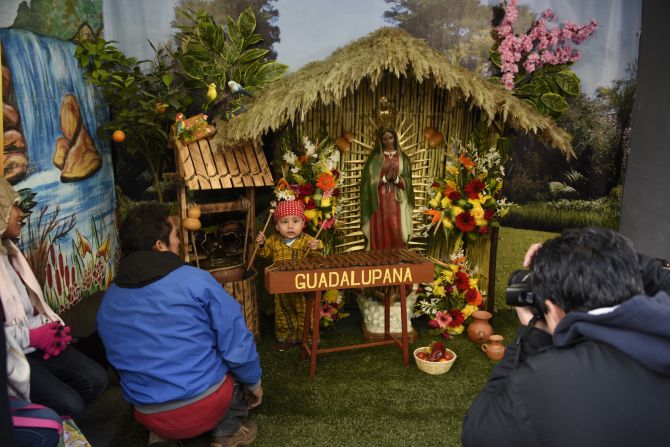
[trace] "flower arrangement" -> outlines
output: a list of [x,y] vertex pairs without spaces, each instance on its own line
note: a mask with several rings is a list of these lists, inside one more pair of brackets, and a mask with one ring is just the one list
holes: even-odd
[[315,144],[310,141],[308,137],[303,137],[303,148],[297,152],[291,149],[283,151],[282,158],[285,163],[282,169],[283,176],[277,183],[274,192],[278,200],[305,200],[305,215],[308,220],[308,229],[314,232],[330,230],[334,227],[338,199],[340,192],[339,187],[340,174],[336,167],[340,157],[340,153],[337,147],[327,138]]
[[518,17],[517,0],[508,0],[503,6],[505,13],[501,23],[494,29],[501,40],[497,48],[500,58],[503,75],[501,80],[506,89],[512,90],[515,85],[515,78],[518,74],[531,73],[545,65],[558,65],[575,62],[580,58],[580,52],[571,46],[570,42],[578,45],[584,42],[598,27],[598,22],[592,19],[587,25],[580,25],[567,21],[549,30],[547,24],[556,21],[556,16],[551,9],[545,10],[533,24],[526,34],[515,35],[513,27]]
[[517,0],[509,0],[503,3],[504,16],[500,24],[494,29],[497,34],[497,45],[491,52],[491,62],[500,69],[502,85],[517,96],[527,100],[540,112],[556,117],[568,109],[568,102],[563,98],[567,95],[576,96],[580,91],[580,81],[577,75],[567,67],[581,58],[580,52],[572,46],[581,44],[598,29],[598,22],[592,19],[588,24],[580,25],[567,21],[550,28],[549,24],[558,20],[551,9],[546,9],[525,34],[514,35],[514,25],[518,17]]
[[424,285],[425,298],[418,301],[415,308],[414,316],[427,315],[430,319],[428,323],[430,328],[429,333],[434,334],[440,334],[445,338],[461,334],[465,329],[464,323],[483,304],[483,297],[478,287],[479,279],[478,269],[470,266],[461,250],[450,256],[449,262],[435,261],[435,278],[432,284]]
[[329,290],[322,295],[322,305],[321,312],[320,327],[325,328],[331,327],[339,320],[350,315],[343,311],[343,294],[338,290],[332,289],[334,290]]
[[472,142],[465,146],[453,139],[450,145],[451,151],[447,152],[448,159],[445,178],[434,182],[431,187],[431,192],[428,207],[422,211],[431,219],[423,226],[423,236],[428,237],[431,231],[435,234],[442,227],[446,234],[457,234],[460,239],[464,235],[473,240],[490,233],[492,227],[498,226],[498,219],[504,216],[512,204],[503,199],[497,199],[496,195],[502,187],[502,179],[504,172],[502,158],[497,149],[493,147],[487,152],[480,155]]

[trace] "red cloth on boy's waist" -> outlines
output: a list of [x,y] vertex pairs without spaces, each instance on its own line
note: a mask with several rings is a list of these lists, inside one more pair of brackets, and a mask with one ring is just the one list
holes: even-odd
[[195,437],[212,429],[222,420],[230,408],[232,401],[234,379],[229,373],[225,380],[216,391],[202,399],[185,406],[171,410],[150,414],[145,414],[134,410],[135,419],[150,430],[165,439],[183,439]]

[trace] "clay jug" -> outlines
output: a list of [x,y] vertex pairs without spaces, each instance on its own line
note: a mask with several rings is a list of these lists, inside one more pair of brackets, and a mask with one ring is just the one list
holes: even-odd
[[503,358],[505,351],[505,347],[502,342],[504,337],[500,335],[491,335],[488,342],[481,345],[482,350],[486,353],[487,357],[492,360],[497,361],[501,360]]
[[486,311],[477,311],[472,314],[473,320],[467,328],[467,335],[470,340],[480,345],[488,341],[489,336],[493,334],[493,329],[488,321],[492,316],[492,314]]

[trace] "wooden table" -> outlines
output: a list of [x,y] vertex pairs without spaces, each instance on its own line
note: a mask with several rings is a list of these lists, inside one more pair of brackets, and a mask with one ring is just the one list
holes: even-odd
[[[395,344],[402,349],[404,367],[409,366],[409,344],[407,323],[406,292],[404,285],[419,283],[432,282],[434,275],[434,264],[414,251],[398,249],[338,254],[323,257],[294,260],[280,261],[267,268],[265,274],[265,285],[268,293],[304,293],[307,301],[301,350],[301,358],[310,357],[310,377],[316,376],[317,358],[320,354]],[[401,338],[394,337],[390,331],[390,296],[385,296],[385,323],[384,340],[322,349],[318,348],[319,336],[320,306],[322,294],[325,290],[378,287],[400,286],[401,328]],[[310,326],[312,335],[310,341]]]

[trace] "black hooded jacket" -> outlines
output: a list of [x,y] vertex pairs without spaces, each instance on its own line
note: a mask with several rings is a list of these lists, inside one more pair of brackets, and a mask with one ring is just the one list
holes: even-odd
[[[464,420],[462,440],[464,446],[509,447],[536,446],[596,447],[605,446],[670,446],[670,425],[667,418],[667,411],[670,400],[670,297],[663,291],[652,297],[644,295],[636,296],[616,307],[600,313],[571,312],[562,319],[553,336],[541,330],[532,329],[524,335],[522,343],[508,346],[503,360],[495,367],[487,384],[471,406]],[[519,363],[515,368],[515,358],[520,348]]]

